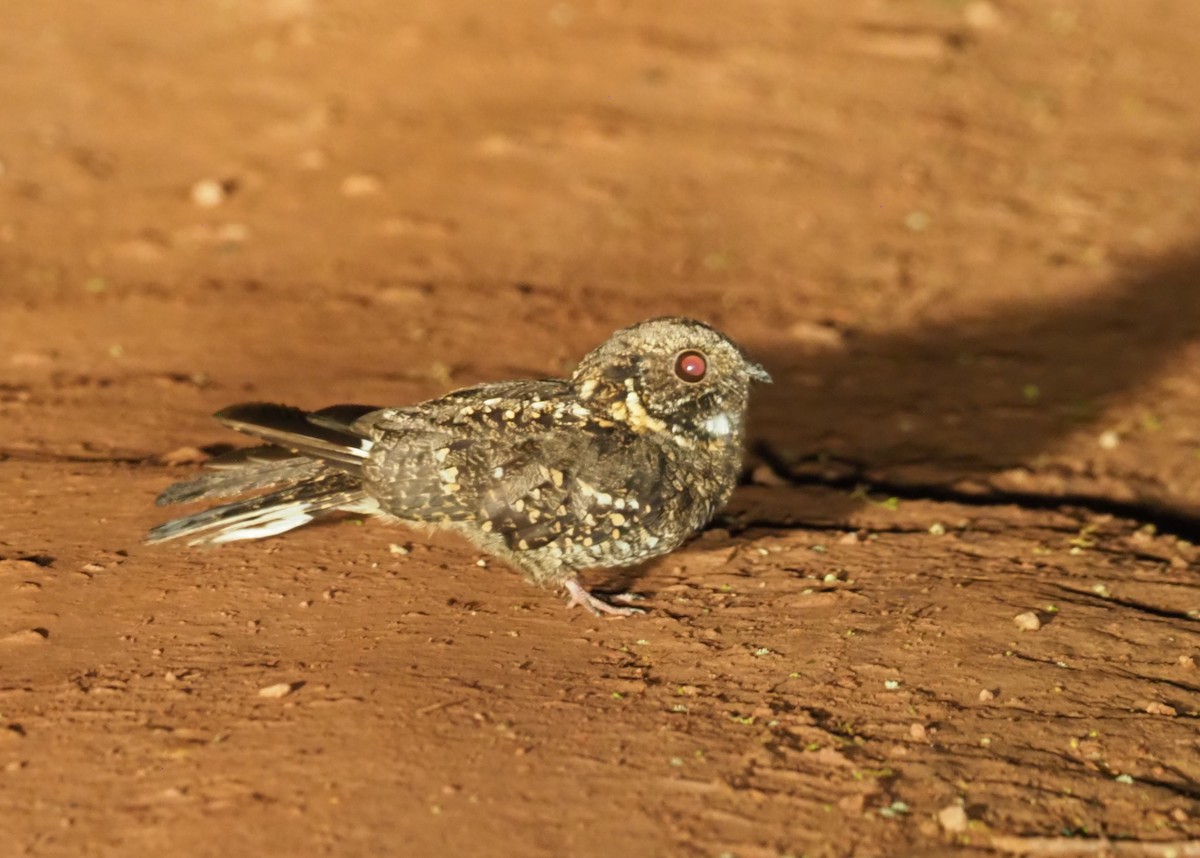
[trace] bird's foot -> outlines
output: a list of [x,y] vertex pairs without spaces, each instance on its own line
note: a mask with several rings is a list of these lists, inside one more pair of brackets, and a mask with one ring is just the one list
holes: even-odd
[[[569,579],[565,584],[569,597],[567,608],[581,606],[596,616],[629,616],[646,613],[642,609],[628,605],[615,605],[594,595],[587,590],[575,579]],[[625,603],[641,598],[634,594],[624,593],[612,597],[612,601]]]

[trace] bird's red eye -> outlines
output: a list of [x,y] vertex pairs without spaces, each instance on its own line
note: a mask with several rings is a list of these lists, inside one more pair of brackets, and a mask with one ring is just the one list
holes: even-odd
[[703,379],[707,371],[707,362],[705,357],[702,353],[694,351],[685,351],[676,357],[675,368],[675,373],[683,381],[694,383]]

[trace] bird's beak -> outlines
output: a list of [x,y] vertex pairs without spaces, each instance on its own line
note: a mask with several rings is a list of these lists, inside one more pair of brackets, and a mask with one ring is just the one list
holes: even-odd
[[760,365],[751,361],[747,361],[747,370],[749,377],[753,380],[765,383],[773,383],[773,380],[769,373]]

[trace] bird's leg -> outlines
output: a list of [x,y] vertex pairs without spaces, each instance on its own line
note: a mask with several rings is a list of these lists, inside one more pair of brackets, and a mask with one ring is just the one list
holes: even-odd
[[[596,616],[610,615],[617,616],[628,616],[645,613],[642,609],[631,606],[620,606],[614,605],[592,594],[586,590],[576,579],[572,578],[564,582],[569,595],[568,608],[580,606]],[[633,594],[621,594],[613,598],[618,601],[628,601],[634,598]]]

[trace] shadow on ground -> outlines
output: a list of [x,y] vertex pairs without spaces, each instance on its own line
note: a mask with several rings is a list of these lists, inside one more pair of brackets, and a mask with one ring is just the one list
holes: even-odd
[[[1027,506],[1079,505],[1153,522],[1182,536],[1200,538],[1200,509],[1193,498],[1114,498],[1099,492],[1012,491],[994,483],[995,474],[1028,466],[1068,434],[1097,421],[1108,406],[1154,379],[1186,345],[1200,337],[1200,251],[1180,252],[1132,269],[1086,301],[1073,303],[1009,303],[986,319],[924,326],[904,333],[881,337],[846,335],[840,350],[817,352],[794,349],[755,350],[776,377],[776,384],[759,392],[752,406],[753,449],[777,473],[796,485],[817,484],[849,489],[864,483],[893,495],[981,503],[1012,502]],[[844,510],[830,510],[830,516],[847,515],[862,502],[847,491]]]

